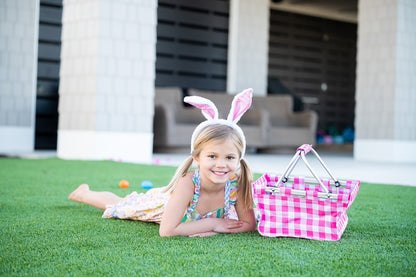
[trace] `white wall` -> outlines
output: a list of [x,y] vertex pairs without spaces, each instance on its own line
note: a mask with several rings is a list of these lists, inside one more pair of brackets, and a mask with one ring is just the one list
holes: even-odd
[[368,0],[359,2],[358,48],[357,63],[356,103],[356,138],[354,144],[354,157],[358,160],[387,161],[394,161],[401,162],[416,161],[416,76],[416,7],[416,2],[409,0],[395,0],[391,1]]
[[2,0],[0,3],[0,154],[15,154],[32,152],[34,148],[34,129],[36,92],[38,29],[39,13],[39,0]]
[[60,79],[59,125],[58,138],[58,157],[73,159],[113,159],[136,162],[150,162],[153,148],[153,109],[156,49],[157,0],[138,1],[122,0],[118,1],[104,0],[99,1],[84,0],[82,1],[64,1]]
[[233,93],[241,91],[247,88],[254,88],[254,95],[267,95],[267,89],[268,57],[269,23],[269,15],[270,13],[269,0],[230,0],[229,38],[228,49],[227,86],[227,91]]

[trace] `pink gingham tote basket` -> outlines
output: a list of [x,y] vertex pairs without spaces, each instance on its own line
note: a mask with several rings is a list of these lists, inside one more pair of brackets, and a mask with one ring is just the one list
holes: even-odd
[[[258,230],[261,235],[269,237],[296,237],[317,240],[325,240],[336,241],[340,239],[348,223],[348,218],[346,212],[354,200],[358,192],[360,183],[359,181],[338,181],[332,174],[312,146],[305,144],[298,148],[295,154],[281,178],[277,175],[273,175],[266,173],[252,184],[253,192],[253,198],[257,209],[260,214]],[[319,178],[307,161],[305,155],[311,150],[333,180],[326,180]],[[288,177],[300,158],[303,160],[314,178]]]

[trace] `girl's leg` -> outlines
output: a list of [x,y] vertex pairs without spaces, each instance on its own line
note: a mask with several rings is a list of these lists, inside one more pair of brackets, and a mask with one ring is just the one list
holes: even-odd
[[88,184],[82,184],[75,190],[69,195],[68,199],[73,201],[87,204],[100,209],[105,210],[106,205],[114,205],[121,201],[122,198],[110,192],[105,191],[99,192],[90,190]]

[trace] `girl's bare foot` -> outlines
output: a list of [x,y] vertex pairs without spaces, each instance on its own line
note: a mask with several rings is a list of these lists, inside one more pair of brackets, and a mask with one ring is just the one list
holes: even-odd
[[81,184],[80,186],[69,195],[68,199],[73,201],[83,203],[83,196],[88,190],[89,192],[89,186],[86,184]]

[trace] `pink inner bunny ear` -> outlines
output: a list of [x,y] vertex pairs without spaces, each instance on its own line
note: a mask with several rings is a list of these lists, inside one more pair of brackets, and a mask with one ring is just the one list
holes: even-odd
[[188,96],[184,98],[184,102],[185,102],[194,106],[200,109],[205,118],[209,120],[218,119],[218,111],[216,107],[213,102],[205,98],[198,96]]
[[229,115],[228,114],[227,120],[236,123],[240,120],[241,116],[250,108],[252,101],[252,94],[253,90],[251,88],[245,90],[234,97]]

